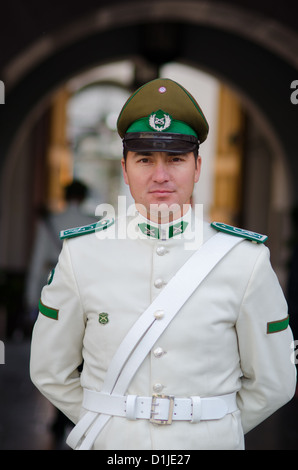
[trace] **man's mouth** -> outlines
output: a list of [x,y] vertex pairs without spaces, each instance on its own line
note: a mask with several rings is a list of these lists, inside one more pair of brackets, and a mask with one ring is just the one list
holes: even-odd
[[148,192],[151,194],[170,194],[174,192],[173,190],[159,189],[155,189],[157,190],[152,190]]

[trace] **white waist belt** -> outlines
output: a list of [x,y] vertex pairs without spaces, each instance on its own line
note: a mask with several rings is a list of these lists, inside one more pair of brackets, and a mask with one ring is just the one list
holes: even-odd
[[171,424],[172,420],[183,421],[198,422],[202,420],[214,420],[223,418],[224,416],[237,410],[236,397],[236,392],[229,394],[215,397],[201,398],[197,396],[188,398],[177,398],[172,396],[162,395],[154,395],[151,397],[142,397],[134,395],[121,396],[104,394],[104,393],[84,389],[83,407],[87,410],[107,415],[125,417],[131,420],[142,419],[146,419],[153,423],[160,424]]

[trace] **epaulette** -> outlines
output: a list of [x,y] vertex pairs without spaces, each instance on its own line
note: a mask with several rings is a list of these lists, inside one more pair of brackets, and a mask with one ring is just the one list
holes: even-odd
[[100,221],[84,226],[67,229],[60,232],[60,238],[61,240],[80,236],[93,233],[107,229],[109,227],[114,224],[114,218],[110,218],[112,219],[101,219]]
[[221,232],[223,232],[232,235],[244,238],[256,243],[264,243],[268,238],[268,236],[236,227],[228,225],[223,223],[217,222],[212,222],[211,225],[212,227]]

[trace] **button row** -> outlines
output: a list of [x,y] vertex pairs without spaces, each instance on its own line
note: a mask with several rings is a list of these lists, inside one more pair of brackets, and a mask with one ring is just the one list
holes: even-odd
[[[154,349],[153,354],[156,358],[161,358],[165,353],[165,351],[160,347],[158,347]],[[160,383],[155,383],[153,386],[153,391],[156,393],[161,393],[164,387],[165,386]],[[157,255],[162,256],[163,256],[167,253],[167,249],[163,246],[159,246],[156,250]],[[162,310],[158,310],[154,313],[154,317],[158,320],[161,320],[164,316],[165,312]],[[154,283],[154,286],[159,289],[163,287],[165,283],[162,279],[156,279]]]
[[[161,358],[166,352],[160,347],[156,347],[153,351],[153,355],[157,358]],[[153,386],[153,391],[156,393],[160,394],[165,386],[160,383],[155,383]],[[158,310],[154,313],[154,317],[158,320],[163,318],[164,316],[164,311],[162,310]]]

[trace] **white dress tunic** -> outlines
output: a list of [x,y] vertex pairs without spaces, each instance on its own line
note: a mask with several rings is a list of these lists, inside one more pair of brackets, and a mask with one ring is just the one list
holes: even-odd
[[[142,449],[146,450],[201,449],[244,449],[244,435],[292,398],[296,382],[295,366],[291,360],[292,333],[288,325],[287,305],[276,276],[270,264],[268,247],[245,240],[220,261],[186,302],[177,315],[160,337],[136,373],[127,390],[127,394],[149,397],[156,393],[181,397],[214,397],[236,392],[238,409],[221,419],[192,423],[188,421],[173,421],[171,425],[152,424],[148,419],[129,420],[124,417],[113,416],[96,439],[93,449]],[[31,376],[34,383],[46,397],[76,424],[86,411],[82,406],[83,388],[100,392],[108,367],[119,345],[132,326],[179,269],[193,253],[190,242],[197,236],[192,223],[174,223],[176,227],[147,225],[141,216],[125,220],[131,236],[124,237],[119,220],[102,231],[66,239],[55,270],[49,284],[43,288],[40,303],[40,313],[34,328],[31,353]],[[218,232],[204,222],[202,236],[199,243],[204,243]],[[83,363],[81,373],[77,368]]]

